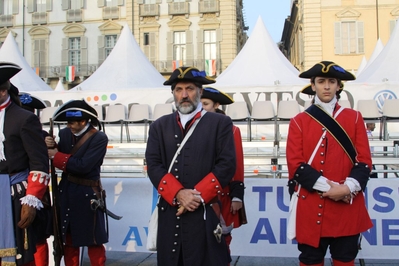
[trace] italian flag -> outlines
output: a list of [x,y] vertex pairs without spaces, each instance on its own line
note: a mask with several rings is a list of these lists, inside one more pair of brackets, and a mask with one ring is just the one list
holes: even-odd
[[173,71],[178,68],[182,66],[183,66],[182,60],[175,60],[172,62],[173,66],[172,64]]
[[209,59],[205,60],[205,69],[207,76],[215,76],[216,74],[216,60],[212,59]]
[[69,82],[73,82],[75,78],[75,66],[66,66],[66,81]]

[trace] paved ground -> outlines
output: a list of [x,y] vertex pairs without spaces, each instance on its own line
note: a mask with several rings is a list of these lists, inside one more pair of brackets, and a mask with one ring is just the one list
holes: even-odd
[[[156,266],[156,254],[148,253],[126,252],[113,252],[107,251],[107,266]],[[248,257],[240,256],[238,257],[233,257],[233,262],[232,260],[231,266],[298,266],[299,264],[297,258],[286,258],[264,257]],[[366,266],[399,266],[399,260],[374,260],[368,259],[364,261]],[[91,266],[86,252],[84,255],[83,264],[82,266]],[[333,266],[329,259],[326,259],[324,266]],[[355,265],[361,265],[358,259]]]

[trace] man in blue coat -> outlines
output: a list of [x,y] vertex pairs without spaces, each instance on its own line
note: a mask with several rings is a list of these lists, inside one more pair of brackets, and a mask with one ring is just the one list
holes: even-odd
[[105,134],[94,127],[98,125],[97,112],[83,100],[74,100],[66,103],[57,110],[53,117],[53,121],[67,121],[67,127],[59,131],[59,142],[56,146],[52,137],[46,137],[46,143],[49,148],[54,145],[55,149],[49,149],[49,155],[53,160],[53,165],[63,171],[61,181],[59,185],[61,214],[60,224],[64,246],[64,261],[66,266],[79,266],[79,247],[88,246],[88,253],[91,265],[104,266],[106,258],[103,243],[108,242],[108,233],[106,229],[106,222],[104,208],[99,207],[97,203],[105,200],[100,179],[100,170],[107,148],[108,139]]
[[[146,158],[149,178],[161,197],[158,206],[159,216],[158,225],[157,254],[158,266],[204,266],[227,266],[231,260],[219,226],[219,216],[212,207],[212,203],[217,202],[217,196],[233,177],[235,172],[235,149],[232,131],[232,120],[227,116],[203,111],[200,99],[202,92],[202,85],[214,83],[214,80],[206,76],[205,72],[191,67],[182,67],[175,70],[164,85],[171,85],[177,111],[169,115],[165,115],[153,122],[150,128],[146,152]],[[182,143],[185,136],[194,125],[196,126],[186,143]],[[184,145],[175,158],[173,158],[180,145]]]

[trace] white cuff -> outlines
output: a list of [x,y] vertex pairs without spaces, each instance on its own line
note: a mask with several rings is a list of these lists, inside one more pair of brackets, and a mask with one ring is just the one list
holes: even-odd
[[32,195],[26,195],[20,199],[22,205],[23,204],[28,205],[37,209],[38,210],[39,210],[44,207],[41,201],[36,197]]
[[236,197],[233,197],[232,202],[242,202],[242,200]]
[[352,193],[356,191],[361,191],[361,188],[359,183],[356,179],[349,177],[347,177],[344,183],[344,184],[348,186],[351,192]]
[[327,182],[328,179],[326,177],[322,176],[320,176],[317,180],[313,187],[313,189],[324,192],[327,192],[331,187]]

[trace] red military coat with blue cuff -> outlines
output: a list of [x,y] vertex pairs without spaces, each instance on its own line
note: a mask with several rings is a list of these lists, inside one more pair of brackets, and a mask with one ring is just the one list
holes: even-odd
[[[307,164],[323,133],[326,129],[309,115],[304,112],[300,113],[290,121],[286,150],[289,178],[297,181],[301,186],[297,209],[296,234],[296,240],[300,243],[306,244],[318,248],[320,237],[336,237],[356,235],[371,228],[372,224],[365,205],[365,199],[361,190],[350,204],[322,197],[313,187],[318,178],[322,175],[328,179],[342,184],[348,176],[358,181],[362,189],[365,189],[368,180],[371,167],[371,153],[363,119],[360,112],[346,108],[335,119],[345,129],[355,148],[357,153],[354,164],[334,137],[328,131],[317,150],[311,165]],[[341,107],[337,103],[334,113]]]
[[[158,239],[158,265],[177,265],[181,250],[185,265],[197,266],[204,265],[227,265],[229,257],[227,247],[224,240],[218,244],[213,232],[219,222],[219,218],[215,213],[209,203],[213,201],[222,192],[222,188],[228,185],[235,172],[235,149],[232,131],[232,122],[229,117],[214,113],[205,113],[197,125],[195,129],[175,160],[171,172],[168,174],[168,169],[175,153],[189,128],[200,113],[193,119],[187,122],[185,131],[181,126],[178,112],[158,118],[151,126],[147,145],[146,154],[147,169],[150,180],[161,196],[159,204]],[[178,191],[184,188],[198,190],[206,204],[204,209],[201,205],[195,212],[186,212],[177,218],[176,214],[178,206],[175,197]]]

